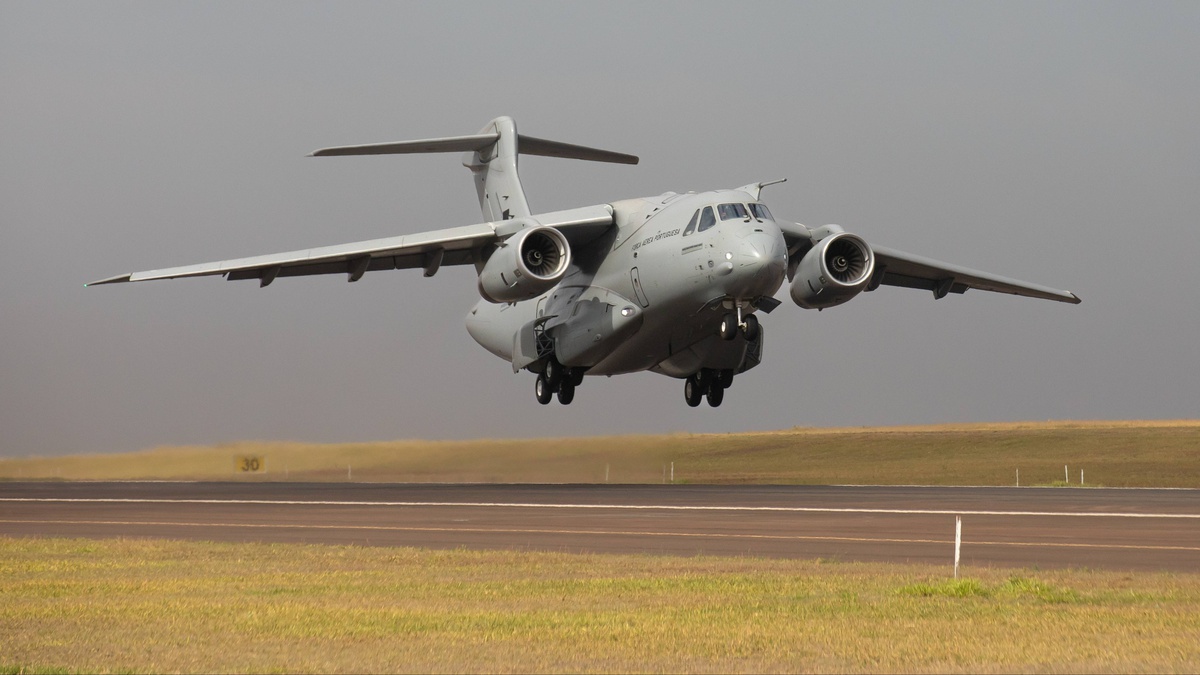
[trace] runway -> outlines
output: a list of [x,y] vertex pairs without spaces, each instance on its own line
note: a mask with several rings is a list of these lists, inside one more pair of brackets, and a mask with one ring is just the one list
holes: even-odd
[[149,537],[225,541],[292,542],[450,548],[503,548],[571,552],[734,555],[952,565],[956,516],[963,518],[962,565],[1016,567],[1074,567],[1200,572],[1200,491],[1116,489],[653,485],[454,485],[342,483],[183,483],[165,482],[0,483],[0,536]]

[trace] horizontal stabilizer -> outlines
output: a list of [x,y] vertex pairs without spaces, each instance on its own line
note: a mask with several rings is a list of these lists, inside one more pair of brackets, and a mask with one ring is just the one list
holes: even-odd
[[498,133],[484,134],[373,144],[331,147],[315,150],[308,156],[335,156],[391,154],[411,154],[478,151],[495,143],[500,138]]
[[532,137],[518,134],[518,154],[522,154],[566,158],[593,161],[636,165],[639,161],[639,157],[632,155]]
[[[313,157],[330,156],[439,153],[450,152],[476,152],[484,150],[498,141],[501,136],[497,133],[362,145],[340,146],[319,149],[308,155]],[[636,164],[640,161],[637,156],[578,145],[542,139],[518,134],[517,152],[521,154],[576,159],[591,161],[627,164]]]

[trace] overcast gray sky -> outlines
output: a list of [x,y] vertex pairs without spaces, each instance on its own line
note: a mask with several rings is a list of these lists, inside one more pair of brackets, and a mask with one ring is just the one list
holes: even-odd
[[[1200,247],[1200,3],[427,3],[63,3],[0,2],[0,455],[56,454],[254,439],[337,441],[763,430],[793,427],[1019,420],[1196,417],[1200,391],[1200,350],[1196,266]],[[462,321],[477,297],[471,268],[447,268],[430,280],[413,271],[371,273],[353,285],[338,277],[282,279],[266,289],[209,278],[84,289],[84,282],[124,272],[373,238],[480,222],[470,176],[453,155],[310,159],[315,147],[473,133],[497,115],[512,115],[525,134],[640,154],[636,168],[527,156],[520,168],[535,213],[673,191],[705,190],[788,176],[763,194],[778,217],[811,225],[837,223],[877,244],[1077,292],[1085,303],[1072,306],[974,291],[935,302],[928,292],[886,288],[824,313],[800,310],[781,288],[782,307],[766,318],[766,364],[737,380],[720,409],[685,407],[681,382],[648,373],[585,381],[571,407],[536,405],[532,379],[473,344]]]

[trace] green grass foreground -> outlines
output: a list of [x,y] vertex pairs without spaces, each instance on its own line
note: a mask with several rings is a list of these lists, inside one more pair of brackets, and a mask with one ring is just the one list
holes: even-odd
[[968,570],[962,580],[949,579],[949,568],[743,558],[604,555],[159,541],[0,538],[0,672],[539,672],[956,671],[1195,672],[1200,669],[1200,575],[1071,571]]
[[[659,483],[668,478],[672,463],[676,482],[707,483],[992,485],[1014,485],[1019,471],[1021,485],[1078,484],[1083,469],[1085,485],[1117,487],[1200,487],[1200,421],[1157,422],[1053,422],[882,428],[800,429],[762,433],[599,437],[554,439],[449,441],[403,441],[353,444],[316,444],[273,442],[246,442],[214,447],[177,447],[119,454],[0,460],[0,477],[7,479],[127,479],[453,482],[604,483]],[[239,472],[238,458],[260,457],[263,471],[256,473]]]

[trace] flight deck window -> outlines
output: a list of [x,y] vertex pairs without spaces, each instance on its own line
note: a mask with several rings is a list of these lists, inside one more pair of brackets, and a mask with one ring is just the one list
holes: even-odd
[[700,215],[701,211],[697,210],[683,232],[683,236],[687,236],[691,234],[695,231]]
[[716,222],[716,220],[711,206],[709,207],[705,207],[702,211],[697,231],[702,232],[712,227]]
[[721,220],[728,220],[737,218],[746,219],[750,217],[743,204],[738,203],[732,203],[730,204],[722,204],[718,206],[718,210]]
[[765,205],[760,203],[751,203],[749,207],[751,211],[758,220],[773,220],[773,217]]

